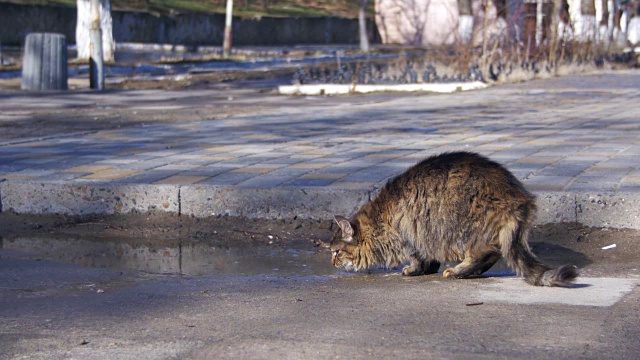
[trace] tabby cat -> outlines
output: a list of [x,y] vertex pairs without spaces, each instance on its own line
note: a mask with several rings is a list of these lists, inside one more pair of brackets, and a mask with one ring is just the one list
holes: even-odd
[[406,264],[402,270],[402,275],[411,276],[437,273],[441,262],[462,261],[456,267],[444,269],[443,277],[451,279],[473,277],[484,273],[502,257],[506,259],[507,264],[533,286],[568,286],[578,275],[577,267],[568,265],[553,269],[541,263],[529,248],[527,237],[536,213],[535,199],[511,173],[499,164],[475,153],[465,152],[451,152],[428,158],[388,182],[375,199],[361,208],[350,220],[340,216],[334,217],[339,228],[330,244],[333,265],[350,270],[357,270],[380,266],[390,268]]

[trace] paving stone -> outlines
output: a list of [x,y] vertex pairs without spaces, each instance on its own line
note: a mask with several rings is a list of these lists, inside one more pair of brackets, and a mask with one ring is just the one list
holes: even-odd
[[127,164],[119,165],[118,168],[122,170],[133,170],[146,171],[160,167],[168,164],[165,159],[159,158],[160,159],[155,159],[143,160]]
[[342,181],[349,182],[370,182],[376,184],[384,181],[389,178],[400,174],[403,170],[396,167],[384,166],[385,165],[380,165],[372,168],[367,168],[351,174],[343,178]]
[[69,181],[79,179],[92,174],[91,173],[83,172],[59,172],[57,173],[49,174],[36,177],[33,178],[34,181]]
[[337,181],[336,179],[328,178],[298,178],[300,179],[293,180],[284,184],[285,187],[298,187],[296,188],[302,187],[306,188],[307,187],[318,187],[327,186]]
[[154,182],[154,184],[167,184],[182,185],[186,185],[195,184],[203,181],[209,178],[205,176],[192,176],[178,175],[174,175],[164,179]]
[[259,173],[253,172],[237,172],[229,171],[217,175],[210,178],[201,182],[202,184],[221,185],[223,186],[236,185],[242,182],[255,177],[259,175]]
[[6,173],[10,173],[19,171],[30,168],[32,166],[25,164],[24,164],[17,162],[8,162],[6,163],[0,164],[0,174]]
[[264,188],[275,187],[299,178],[313,170],[306,168],[299,168],[287,167],[277,169],[265,174],[254,177],[239,183],[238,186],[256,188]]
[[566,176],[575,177],[583,173],[595,164],[595,162],[571,161],[566,160],[558,162],[537,172],[536,175],[561,176]]
[[79,179],[86,180],[96,180],[100,181],[113,180],[120,180],[131,176],[140,173],[136,170],[120,170],[111,168],[106,170],[90,174]]
[[[119,181],[115,181],[115,183],[126,184],[152,184],[156,182],[178,174],[178,172],[169,170],[153,170],[140,173],[124,178],[120,179]],[[181,174],[191,175],[187,171]]]
[[566,189],[573,192],[588,192],[597,189],[602,192],[611,192],[611,193],[615,192],[619,189],[620,185],[618,182],[613,182],[607,181],[605,182],[575,182],[568,185]]
[[524,180],[524,184],[532,191],[560,191],[565,189],[565,187],[574,179],[570,176],[532,176]]

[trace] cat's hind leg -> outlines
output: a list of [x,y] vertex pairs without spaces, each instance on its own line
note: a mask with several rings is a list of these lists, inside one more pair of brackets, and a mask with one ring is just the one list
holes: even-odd
[[402,275],[407,276],[412,276],[427,275],[437,273],[440,266],[440,262],[433,260],[424,260],[416,253],[409,255],[410,263],[402,268]]
[[474,275],[478,276],[486,272],[502,258],[502,255],[498,252],[494,252],[496,253],[486,254],[482,261],[483,263],[482,265]]
[[443,273],[443,277],[450,279],[456,279],[467,278],[480,275],[491,268],[501,257],[500,253],[493,252],[489,252],[477,257],[467,256],[462,262],[453,268],[447,268]]

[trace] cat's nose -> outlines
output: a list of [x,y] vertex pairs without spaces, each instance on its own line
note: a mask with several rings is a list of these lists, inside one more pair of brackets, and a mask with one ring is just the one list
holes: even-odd
[[333,254],[332,255],[331,262],[333,266],[337,266],[337,257],[335,253]]

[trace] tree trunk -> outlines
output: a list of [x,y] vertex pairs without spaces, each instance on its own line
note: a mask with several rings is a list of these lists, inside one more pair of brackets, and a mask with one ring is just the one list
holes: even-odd
[[535,43],[538,47],[541,45],[544,38],[543,15],[544,13],[543,8],[543,4],[544,6],[543,0],[537,0],[536,5],[536,32]]
[[457,0],[459,13],[460,16],[465,15],[473,15],[471,1],[469,0]]
[[472,6],[471,4],[471,0],[457,0],[458,7],[459,19],[458,34],[460,39],[463,44],[467,44],[471,42],[473,35],[473,23],[474,23]]
[[[90,31],[92,18],[91,13],[91,0],[77,0],[77,13],[76,42],[78,55],[78,59],[88,60],[90,57]],[[102,32],[103,54],[105,62],[113,62],[115,59],[115,42],[113,38],[111,10],[110,0],[99,0],[100,6],[100,24]]]
[[602,17],[600,21],[600,25],[603,26],[608,26],[608,25],[610,14],[608,6],[608,0],[601,0],[602,8]]
[[550,48],[548,61],[549,65],[552,69],[557,70],[556,64],[557,58],[557,51],[560,39],[558,28],[559,28],[559,22],[561,22],[562,4],[563,0],[553,0],[553,7],[551,13],[550,34],[551,32],[551,48]]
[[569,5],[567,0],[562,0],[561,2],[561,6],[559,10],[560,21],[565,24],[569,25],[570,24],[570,20]]
[[233,0],[226,0],[225,24],[223,42],[223,58],[229,58],[231,53],[232,41],[232,34]]
[[496,0],[494,1],[497,11],[497,16],[507,20],[508,15],[508,11],[507,0]]
[[358,11],[359,28],[360,50],[364,52],[369,52],[369,43],[367,30],[366,17],[366,12],[367,0],[359,0],[359,13]]
[[582,23],[581,28],[580,35],[579,39],[583,41],[594,41],[597,36],[598,23],[595,17],[596,13],[595,8],[595,0],[581,0],[581,12],[582,16],[581,23]]
[[623,14],[623,10],[619,5],[617,1],[614,1],[613,4],[614,4],[614,8],[613,25],[614,29],[621,30],[621,18]]
[[582,15],[584,15],[595,16],[596,12],[595,7],[595,0],[581,0],[581,11]]

